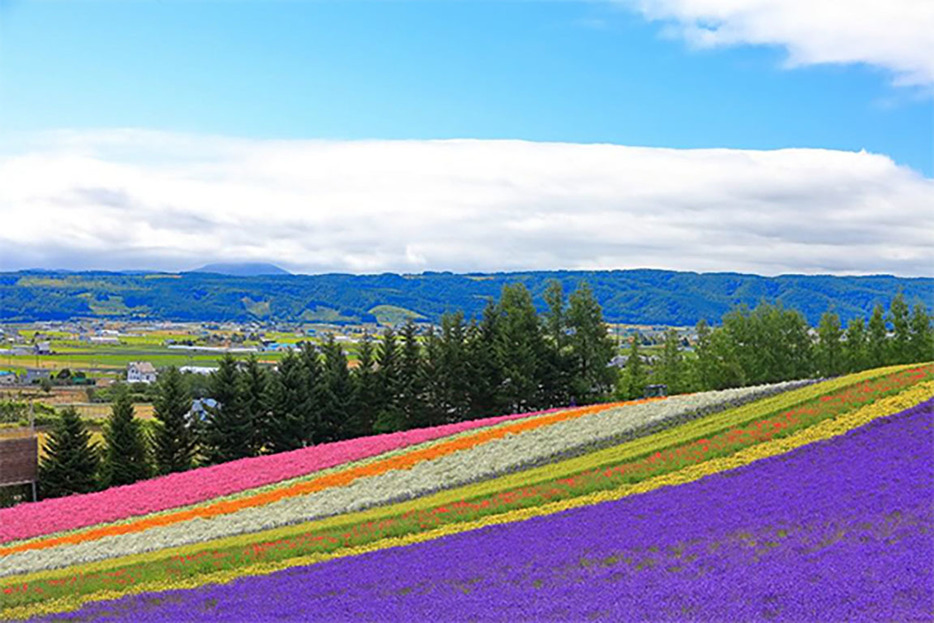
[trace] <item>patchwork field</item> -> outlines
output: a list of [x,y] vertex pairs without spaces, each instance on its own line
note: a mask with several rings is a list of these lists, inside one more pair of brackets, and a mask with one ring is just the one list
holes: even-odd
[[879,369],[819,382],[799,382],[500,417],[335,443],[210,467],[100,492],[0,510],[0,619],[91,621],[266,620],[384,621],[705,620],[835,621],[930,620],[934,609],[934,364]]

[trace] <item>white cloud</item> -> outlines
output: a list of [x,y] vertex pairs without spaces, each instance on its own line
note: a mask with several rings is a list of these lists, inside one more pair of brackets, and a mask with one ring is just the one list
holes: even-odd
[[788,52],[790,66],[829,63],[864,63],[888,69],[894,73],[897,85],[934,85],[934,0],[613,0],[640,11],[646,18],[673,24],[672,30],[695,46],[708,47],[746,44],[783,46]]
[[655,267],[682,270],[805,273],[930,275],[934,260],[934,182],[880,155],[812,149],[753,151],[721,149],[687,150],[513,141],[264,141],[133,131],[52,134],[0,156],[0,270],[34,267],[185,270],[210,261],[270,261],[299,272],[352,272]]

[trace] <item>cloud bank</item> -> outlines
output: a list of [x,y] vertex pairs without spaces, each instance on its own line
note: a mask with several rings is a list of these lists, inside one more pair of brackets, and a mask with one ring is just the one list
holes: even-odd
[[782,46],[788,50],[790,66],[830,63],[864,63],[885,68],[893,72],[898,85],[934,85],[934,3],[930,0],[612,0],[642,12],[646,18],[669,23],[671,31],[699,48],[745,44]]
[[487,271],[538,269],[607,269],[649,267],[679,270],[752,272],[761,274],[800,273],[931,275],[934,257],[934,182],[880,155],[812,149],[753,151],[722,149],[686,150],[601,145],[475,140],[401,141],[295,141],[247,140],[126,130],[45,135],[0,153],[0,270],[30,268],[186,270],[213,261],[270,261],[297,272],[420,272],[424,270]]

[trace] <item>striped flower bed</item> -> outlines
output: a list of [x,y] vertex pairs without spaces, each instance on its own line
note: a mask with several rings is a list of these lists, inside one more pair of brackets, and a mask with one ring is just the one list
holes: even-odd
[[500,427],[494,427],[463,437],[448,439],[439,444],[426,447],[371,463],[355,466],[312,479],[293,483],[287,486],[255,493],[235,499],[214,502],[210,504],[141,518],[108,526],[0,547],[0,566],[9,562],[15,553],[64,545],[71,545],[111,536],[138,533],[158,527],[199,519],[206,519],[246,509],[264,506],[277,501],[348,484],[360,478],[384,473],[393,469],[404,469],[421,462],[474,446],[515,433],[543,427],[610,408],[604,404],[567,410]]
[[505,422],[533,417],[548,411],[503,416],[325,444],[274,455],[244,459],[188,472],[179,473],[86,495],[52,499],[0,510],[0,543],[31,538],[36,536],[75,529],[180,507],[306,475],[313,472],[452,435]]
[[934,490],[932,453],[934,412],[929,402],[822,444],[810,445],[792,454],[759,461],[741,470],[641,496],[518,523],[491,527],[404,548],[395,548],[198,589],[128,596],[118,601],[89,604],[74,613],[44,620],[87,621],[238,621],[249,611],[252,620],[376,621],[381,620],[434,621],[449,619],[487,621],[546,621],[739,620],[836,621],[929,620],[934,599],[929,563],[934,555]]
[[[413,453],[387,459],[381,467],[379,462],[322,478],[330,486],[305,494],[263,504],[256,501],[280,498],[282,491],[270,491],[236,503],[250,502],[250,506],[228,513],[214,513],[211,507],[114,526],[1,548],[0,576],[90,562],[278,527],[326,516],[368,508],[509,473],[560,456],[576,454],[640,428],[653,427],[659,422],[675,421],[744,402],[748,399],[793,388],[802,383],[784,383],[766,387],[757,387],[678,397],[663,401],[649,401],[612,408],[596,406],[556,414],[479,433],[474,436],[426,449],[426,455],[416,461]],[[315,485],[315,481],[293,484],[294,489],[306,490]],[[349,478],[361,470],[372,475]],[[219,510],[227,510],[232,504],[218,503]],[[333,485],[334,478],[343,486]]]
[[[597,408],[573,416],[554,414],[540,418],[548,423],[525,423],[509,432],[466,434],[445,451],[445,439],[428,444],[423,453],[402,450],[389,458],[388,469],[372,469],[384,459],[373,457],[364,461],[367,470],[341,483],[356,467],[335,468],[326,477],[340,476],[331,486],[292,496],[273,496],[271,502],[146,529],[0,554],[0,568],[18,574],[0,580],[1,619],[74,609],[86,601],[114,598],[121,594],[197,586],[366,552],[594,504],[698,478],[840,434],[856,426],[920,402],[934,394],[934,366],[914,366],[848,377],[788,391],[743,406],[694,419],[716,404],[740,400],[744,394],[708,394],[633,405]],[[283,487],[314,482],[319,475]],[[42,538],[7,545],[42,543]],[[678,425],[654,433],[668,422]]]

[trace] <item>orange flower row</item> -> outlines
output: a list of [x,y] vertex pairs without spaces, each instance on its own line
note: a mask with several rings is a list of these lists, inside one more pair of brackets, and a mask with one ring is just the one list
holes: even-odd
[[625,404],[636,404],[660,399],[655,398],[619,403],[592,405],[545,415],[478,432],[364,465],[357,466],[321,477],[231,500],[222,501],[203,506],[140,519],[121,524],[105,526],[81,532],[52,537],[0,548],[0,556],[19,552],[87,542],[110,536],[141,532],[151,528],[169,525],[198,518],[209,518],[242,510],[266,505],[289,498],[347,485],[360,478],[375,476],[394,470],[408,469],[423,461],[428,461],[517,433],[525,432]]

